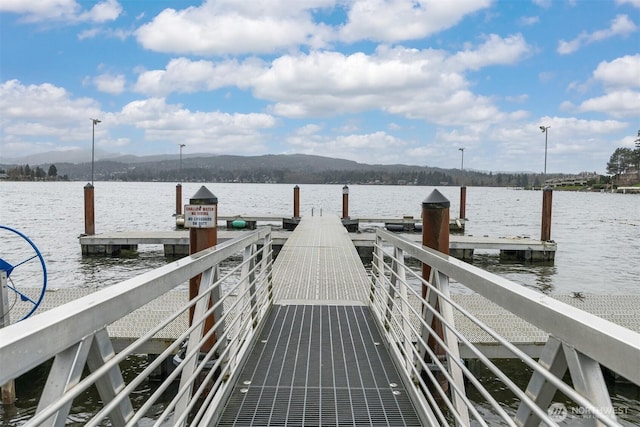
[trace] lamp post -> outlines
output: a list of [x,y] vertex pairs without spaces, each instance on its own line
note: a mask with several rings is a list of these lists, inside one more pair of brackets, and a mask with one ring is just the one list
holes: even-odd
[[180,152],[179,172],[179,181],[181,181],[182,173],[182,149],[187,145],[185,144],[179,144]]
[[551,126],[540,126],[541,131],[545,134],[545,151],[544,170],[544,180],[546,181],[547,158],[547,148],[548,134],[548,130]]
[[464,152],[465,148],[458,148],[459,151],[461,151],[461,170],[463,173],[464,157]]
[[92,118],[89,119],[92,121],[92,158],[91,167],[92,165],[91,172],[91,184],[93,187],[94,181],[94,166],[95,144],[95,128],[96,124],[101,123],[101,120]]

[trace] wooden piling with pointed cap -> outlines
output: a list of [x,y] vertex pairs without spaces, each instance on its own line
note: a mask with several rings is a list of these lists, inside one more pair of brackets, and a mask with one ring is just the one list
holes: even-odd
[[[215,206],[214,213],[214,218],[212,222],[212,226],[205,228],[189,227],[190,249],[190,254],[194,254],[203,250],[217,245],[217,207],[218,201],[217,197],[213,194],[203,185],[190,200],[190,205],[194,205]],[[196,298],[198,294],[202,275],[200,274],[190,279],[189,284],[189,296],[190,300]],[[209,332],[215,326],[215,316],[212,314],[206,318],[204,328],[203,335]],[[206,352],[210,350],[215,344],[216,340],[216,334],[214,334],[201,346],[201,351]],[[192,325],[195,307],[191,307],[189,314],[189,324]],[[186,208],[185,210],[185,227],[188,226]],[[214,301],[209,300],[209,308],[213,305]]]

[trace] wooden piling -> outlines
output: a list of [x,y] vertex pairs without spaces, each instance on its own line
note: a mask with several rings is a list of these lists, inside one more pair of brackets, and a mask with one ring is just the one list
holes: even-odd
[[463,185],[460,189],[460,210],[459,219],[466,219],[466,193],[467,187]]
[[177,183],[176,188],[176,200],[175,198],[176,208],[175,213],[177,217],[178,216],[182,214],[182,185]]
[[94,205],[94,186],[89,183],[84,187],[84,214],[85,228],[84,235],[95,235],[95,228]]
[[344,219],[348,219],[349,217],[349,212],[348,214],[349,206],[349,188],[346,184],[342,189],[342,218]]
[[[185,211],[185,227],[189,226],[190,250],[190,254],[194,254],[203,250],[217,245],[217,197],[210,192],[206,187],[202,186],[196,194],[190,199],[189,204],[194,205],[214,206],[213,214],[214,218],[208,226],[204,227],[193,227],[188,221],[188,212]],[[201,274],[190,279],[189,284],[189,298],[191,300],[197,297],[199,292],[201,278]],[[212,314],[206,318],[203,332],[203,336],[211,330],[215,324],[215,316]],[[213,334],[201,347],[201,352],[207,352],[215,345],[216,339],[216,334]],[[192,325],[195,308],[193,305],[189,312],[189,324]],[[213,302],[210,298],[209,303],[209,307],[213,306]]]
[[551,241],[551,229],[552,207],[552,195],[553,191],[550,187],[546,187],[543,191],[542,219],[541,234],[541,241]]
[[[429,197],[422,202],[422,220],[423,224],[422,231],[422,244],[445,254],[449,254],[449,246],[450,240],[449,236],[450,202],[438,190],[434,190]],[[430,265],[422,264],[422,276],[425,280],[429,280],[431,269]],[[422,297],[426,298],[427,287],[423,285],[422,290]]]
[[[422,218],[423,222],[422,239],[423,245],[448,255],[450,239],[449,236],[450,202],[438,190],[434,190],[422,203]],[[428,346],[439,359],[444,360],[446,357],[446,350],[439,345],[433,335],[429,334],[427,341]],[[444,328],[441,320],[434,316],[430,323],[430,327],[440,339],[444,339]],[[449,389],[449,383],[441,372],[436,372],[435,376],[441,388],[446,391]],[[431,267],[423,263],[422,268],[422,276],[426,281],[430,281]],[[429,288],[423,284],[422,289],[422,298],[428,301],[432,298],[429,294]],[[439,312],[442,310],[437,299],[433,308]],[[426,363],[433,362],[426,354]],[[435,392],[434,385],[428,386]],[[426,316],[426,311],[422,313]]]
[[300,189],[298,185],[297,184],[294,188],[293,210],[293,217],[296,218],[300,218]]

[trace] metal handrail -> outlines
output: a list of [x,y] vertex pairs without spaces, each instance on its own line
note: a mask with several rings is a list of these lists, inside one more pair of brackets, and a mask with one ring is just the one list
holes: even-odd
[[[471,420],[482,425],[487,425],[465,393],[465,382],[472,385],[492,409],[494,415],[508,425],[537,425],[541,421],[554,426],[558,420],[551,403],[556,390],[603,425],[619,425],[602,376],[601,365],[640,386],[640,375],[636,362],[640,359],[640,334],[490,273],[384,230],[377,230],[372,267],[373,273],[371,304],[377,320],[387,339],[392,355],[409,380],[423,398],[422,404],[437,417],[440,424],[470,425]],[[449,281],[455,281],[546,332],[550,336],[538,362],[483,322],[450,297]],[[534,372],[526,390],[521,389],[455,325],[453,312],[467,319],[530,368]],[[475,377],[462,360],[458,348],[461,343],[522,403],[515,414],[505,410],[504,405]],[[426,281],[417,270],[423,262],[431,267],[430,277]],[[564,382],[562,378],[566,370],[571,374],[573,386]],[[415,288],[423,286],[428,289],[425,299]],[[413,258],[421,263],[406,263],[405,258]],[[433,327],[439,323],[441,330]]]
[[[115,425],[136,425],[178,378],[181,384],[171,400],[163,403],[165,410],[161,415],[152,417],[159,426],[173,416],[173,424],[206,423],[211,417],[206,404],[224,399],[233,385],[233,379],[247,354],[251,344],[272,304],[271,277],[273,258],[271,228],[264,227],[257,230],[94,293],[0,330],[0,385],[54,358],[53,364],[35,414],[26,425],[39,425],[44,422],[54,425],[64,424],[74,398],[95,384],[101,395],[104,406],[85,423],[89,426],[100,425],[106,417]],[[116,354],[113,350],[107,330],[107,326],[188,281],[201,274],[199,295],[181,306],[176,312],[169,314],[149,331]],[[194,310],[193,322],[160,354],[134,378],[125,383],[119,366],[130,355],[140,353],[140,348],[161,331],[181,317],[187,316],[190,309]],[[178,351],[183,343],[187,343],[182,360],[139,408],[133,408],[130,394]],[[243,260],[220,277],[219,264],[239,254]],[[215,333],[216,343],[206,354],[199,354],[203,344]],[[213,314],[217,322],[207,333],[203,333],[205,320]],[[81,379],[85,364],[89,367],[90,373]]]

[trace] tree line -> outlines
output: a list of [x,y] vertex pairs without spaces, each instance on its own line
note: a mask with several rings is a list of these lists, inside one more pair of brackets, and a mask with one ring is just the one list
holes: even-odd
[[629,148],[617,148],[611,156],[607,165],[607,173],[611,175],[618,175],[628,173],[634,171],[640,171],[640,131],[639,129],[636,141],[635,149]]
[[68,180],[68,176],[59,177],[58,174],[57,167],[53,164],[50,165],[47,172],[39,166],[33,168],[29,166],[29,163],[12,168],[10,168],[5,171],[0,170],[0,173],[6,173],[8,179],[14,180],[29,181],[59,180]]

